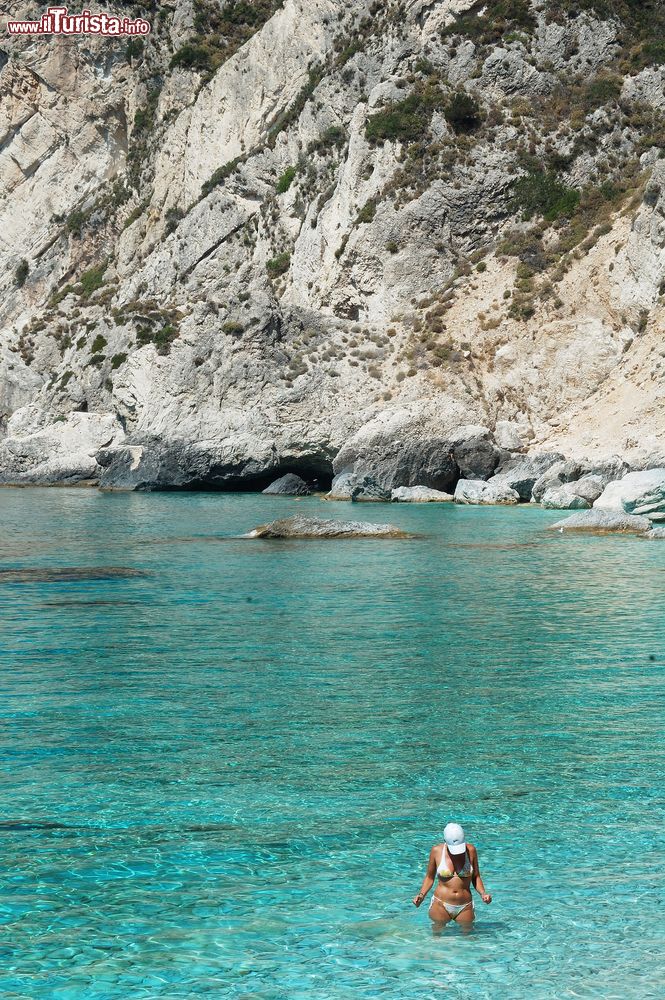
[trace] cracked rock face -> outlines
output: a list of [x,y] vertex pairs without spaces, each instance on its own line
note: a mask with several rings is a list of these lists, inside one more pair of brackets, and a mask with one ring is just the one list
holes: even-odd
[[[548,467],[538,456],[583,463],[587,474],[615,462],[616,474],[665,462],[664,387],[665,175],[659,122],[665,109],[664,70],[650,59],[639,9],[625,25],[585,12],[576,17],[550,16],[547,3],[528,3],[515,22],[494,23],[492,10],[464,0],[301,0],[267,1],[250,22],[209,0],[160,7],[149,38],[129,49],[125,39],[4,38],[0,64],[0,482],[96,482],[109,489],[264,486],[286,473],[328,485],[334,474],[371,479],[381,491],[420,486],[452,494],[459,479],[488,480],[525,500]],[[567,489],[565,478],[541,483],[544,491]],[[25,15],[25,4],[9,2],[7,14]]]

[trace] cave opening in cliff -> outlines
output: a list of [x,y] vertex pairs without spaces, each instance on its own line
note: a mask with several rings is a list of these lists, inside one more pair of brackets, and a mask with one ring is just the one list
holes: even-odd
[[206,476],[190,482],[183,488],[188,491],[248,492],[261,492],[277,480],[288,474],[300,476],[313,492],[328,492],[331,488],[333,476],[332,464],[325,462],[295,462],[276,466],[272,471],[248,475],[241,473],[235,475],[226,473],[218,474],[213,468]]

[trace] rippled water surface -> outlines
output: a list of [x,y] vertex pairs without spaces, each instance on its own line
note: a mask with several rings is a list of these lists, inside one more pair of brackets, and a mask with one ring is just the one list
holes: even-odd
[[[201,494],[105,495],[83,490],[1,490],[0,581],[0,832],[4,872],[0,884],[0,996],[64,1000],[197,997],[290,1000],[474,998],[660,998],[665,971],[663,917],[665,543],[623,538],[568,538],[545,530],[557,517],[542,511],[399,505],[352,508],[370,520],[392,522],[419,534],[415,540],[250,541],[231,538],[264,521],[298,511],[347,518],[351,505],[252,496]],[[455,925],[433,939],[425,910],[412,907],[428,853],[448,819],[460,820],[478,849],[493,905],[477,904],[477,927],[466,937]]]

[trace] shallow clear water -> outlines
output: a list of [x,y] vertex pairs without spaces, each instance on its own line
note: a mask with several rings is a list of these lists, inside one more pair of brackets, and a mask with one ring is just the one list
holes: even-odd
[[[0,995],[68,1000],[195,997],[425,1000],[432,998],[660,997],[665,970],[663,920],[665,545],[627,538],[568,538],[544,530],[557,516],[542,511],[423,506],[362,507],[364,518],[397,523],[423,536],[409,541],[246,541],[229,537],[294,510],[347,518],[351,505],[239,495],[105,495],[83,490],[0,490],[0,570],[34,570],[0,577],[0,831],[4,872],[0,885]],[[467,937],[455,926],[433,940],[426,911],[412,907],[430,847],[450,818],[461,821],[478,850],[493,905],[478,903],[476,928]],[[114,567],[144,571],[132,576],[48,580],[43,569]]]

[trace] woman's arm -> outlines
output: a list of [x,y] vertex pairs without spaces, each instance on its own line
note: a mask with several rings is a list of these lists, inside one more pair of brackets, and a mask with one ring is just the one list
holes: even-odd
[[435,881],[437,865],[435,857],[435,848],[433,847],[430,852],[427,871],[422,883],[419,893],[414,897],[413,902],[416,907],[419,907],[430,890]]
[[469,844],[469,852],[473,866],[473,875],[472,882],[475,889],[480,894],[483,901],[488,904],[492,902],[492,896],[486,891],[479,868],[477,850]]

